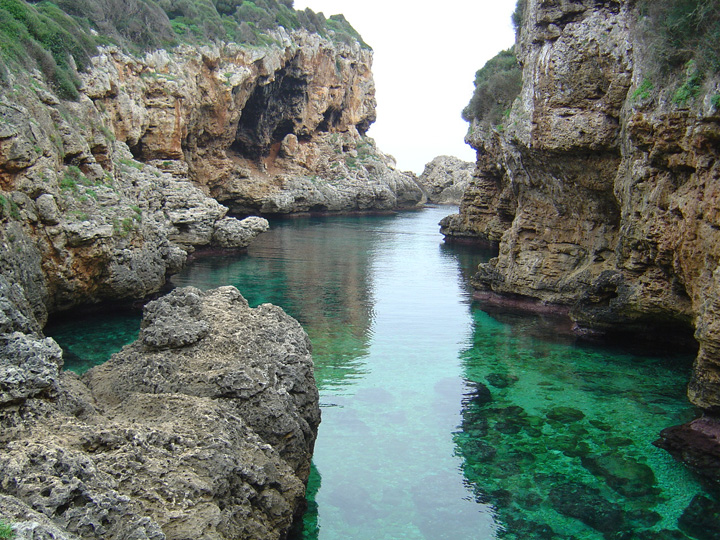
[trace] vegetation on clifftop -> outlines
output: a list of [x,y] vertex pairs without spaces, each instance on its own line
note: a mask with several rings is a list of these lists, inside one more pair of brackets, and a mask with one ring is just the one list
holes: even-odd
[[661,85],[674,82],[673,101],[681,106],[698,95],[706,78],[720,74],[720,4],[715,0],[642,0],[638,3],[639,25],[639,34],[643,46],[648,76]]
[[183,43],[236,42],[254,46],[275,42],[271,32],[281,27],[289,31],[303,28],[335,41],[356,42],[367,48],[361,37],[342,15],[325,16],[310,10],[295,11],[292,0],[58,0],[51,1],[0,0],[0,83],[8,82],[8,69],[30,69],[38,67],[60,96],[67,99],[77,99],[79,81],[76,73],[89,66],[89,58],[99,45],[111,43],[131,52],[171,47]]
[[462,112],[463,119],[469,122],[475,120],[487,126],[493,126],[501,123],[504,117],[508,114],[514,100],[519,94],[522,87],[522,71],[512,50],[508,49],[501,52],[486,63],[481,69],[476,72],[475,81],[475,90],[470,102]]

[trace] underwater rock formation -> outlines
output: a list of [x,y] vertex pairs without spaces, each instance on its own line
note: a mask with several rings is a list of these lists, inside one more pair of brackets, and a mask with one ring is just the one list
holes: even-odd
[[0,512],[13,521],[16,530],[44,531],[45,537],[114,539],[229,538],[277,539],[285,537],[293,521],[304,509],[304,489],[320,415],[308,337],[297,322],[278,308],[267,304],[251,310],[236,288],[226,287],[206,292],[191,288],[180,289],[147,305],[140,339],[82,377],[63,370],[59,346],[24,323],[29,309],[16,288],[2,281],[3,332],[0,336],[0,397],[0,445],[3,449],[0,459]]

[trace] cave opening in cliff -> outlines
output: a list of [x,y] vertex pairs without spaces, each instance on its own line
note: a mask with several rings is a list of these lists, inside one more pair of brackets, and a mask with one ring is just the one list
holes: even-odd
[[341,111],[340,111],[333,107],[329,107],[323,115],[323,119],[317,127],[317,131],[322,132],[329,132],[331,128],[338,126],[340,123],[341,115]]
[[231,150],[248,159],[257,161],[268,155],[273,144],[281,141],[290,133],[297,133],[294,119],[301,118],[307,102],[307,91],[308,85],[306,77],[292,72],[292,66],[288,66],[275,73],[274,79],[268,82],[259,82],[244,106],[237,128],[235,140],[231,146]]

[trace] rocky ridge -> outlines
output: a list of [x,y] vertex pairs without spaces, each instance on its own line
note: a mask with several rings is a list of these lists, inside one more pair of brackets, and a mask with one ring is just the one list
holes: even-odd
[[498,294],[535,308],[558,306],[568,310],[579,332],[592,335],[620,333],[638,338],[678,336],[693,332],[699,348],[688,392],[691,401],[711,415],[720,411],[720,345],[717,266],[720,249],[717,216],[718,141],[720,137],[720,113],[711,98],[720,92],[718,79],[708,81],[695,99],[682,105],[672,98],[672,88],[649,93],[641,91],[649,69],[636,31],[638,15],[633,2],[527,2],[515,49],[524,76],[522,89],[501,129],[486,129],[477,122],[472,125],[467,139],[478,151],[478,168],[473,182],[465,194],[460,213],[443,221],[447,237],[466,236],[496,244],[499,256],[481,266],[473,282],[480,296]]
[[146,306],[140,339],[112,357],[110,361],[80,378],[62,369],[62,353],[53,340],[42,337],[18,285],[0,279],[0,433],[0,489],[0,511],[23,538],[169,539],[174,538],[283,538],[304,505],[304,491],[320,415],[309,341],[299,324],[275,306],[265,305],[252,309],[232,286],[206,292],[191,288],[180,289]]

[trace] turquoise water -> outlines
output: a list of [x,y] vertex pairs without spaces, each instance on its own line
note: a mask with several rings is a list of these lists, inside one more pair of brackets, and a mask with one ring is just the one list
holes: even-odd
[[[641,355],[605,348],[582,346],[562,334],[552,319],[499,312],[486,313],[473,303],[466,281],[478,263],[491,255],[472,248],[444,245],[436,224],[450,209],[433,208],[393,216],[306,218],[278,222],[252,245],[245,256],[201,258],[172,280],[175,285],[208,288],[229,284],[237,286],[253,306],[267,301],[281,305],[304,325],[311,338],[323,413],[309,488],[309,508],[297,538],[326,540],[473,539],[534,539],[681,538],[678,522],[695,495],[705,494],[694,476],[651,443],[662,428],[691,419],[695,413],[684,397],[692,358]],[[55,326],[53,335],[74,357],[67,367],[81,371],[83,363],[102,362],[108,352],[92,345],[92,324],[111,324],[97,317],[74,328]],[[697,539],[716,538],[689,526],[687,514],[681,521],[685,531],[694,530]],[[95,335],[122,334],[105,326]]]

